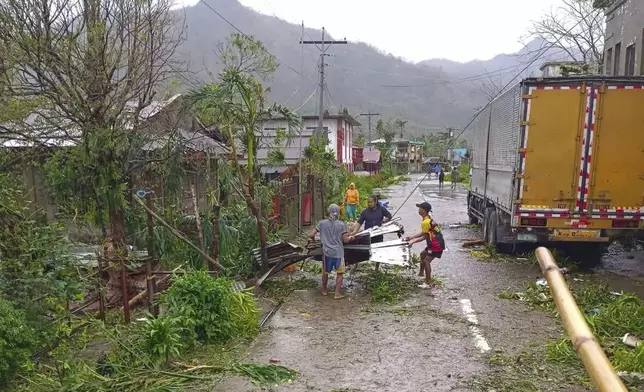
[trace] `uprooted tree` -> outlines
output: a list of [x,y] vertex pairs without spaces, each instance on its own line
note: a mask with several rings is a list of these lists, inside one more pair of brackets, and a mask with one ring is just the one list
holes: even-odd
[[39,100],[38,114],[46,125],[36,128],[22,127],[0,130],[0,138],[20,140],[30,147],[47,141],[63,139],[76,148],[80,174],[87,178],[98,205],[105,205],[112,240],[117,249],[125,249],[125,226],[124,215],[129,171],[137,164],[134,158],[136,145],[144,142],[137,133],[141,110],[151,103],[158,89],[168,82],[175,71],[173,56],[182,38],[182,27],[171,10],[172,0],[131,1],[127,0],[37,0],[29,1],[7,0],[0,2],[0,56],[4,56],[2,78],[6,93],[15,101]]
[[[260,41],[234,33],[221,48],[221,57],[225,67],[214,82],[196,90],[190,95],[194,107],[203,119],[218,126],[226,137],[228,145],[232,151],[230,163],[236,170],[241,187],[235,190],[244,199],[248,208],[256,218],[262,259],[262,268],[265,272],[268,266],[266,251],[267,246],[264,219],[256,193],[256,183],[260,180],[257,153],[262,122],[273,117],[283,118],[288,126],[286,131],[291,133],[298,128],[299,120],[295,113],[286,107],[276,103],[269,105],[266,101],[266,91],[260,80],[270,76],[278,66],[274,57],[267,52]],[[238,159],[243,151],[247,156],[247,166],[243,168]]]

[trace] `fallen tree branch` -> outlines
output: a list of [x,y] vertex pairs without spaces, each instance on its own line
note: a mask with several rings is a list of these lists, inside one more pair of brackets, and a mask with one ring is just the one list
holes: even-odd
[[167,223],[159,216],[153,211],[137,196],[133,198],[147,211],[147,212],[151,214],[153,218],[166,228],[175,236],[194,249],[203,257],[214,266],[222,271],[226,271],[225,267],[213,259],[201,249],[196,245],[194,244],[181,233]]
[[[146,288],[145,290],[138,294],[128,301],[131,308],[133,306],[148,296],[148,291]],[[165,283],[173,277],[173,275],[167,275],[161,279],[157,282],[156,283],[157,287]]]
[[478,240],[470,240],[463,243],[462,246],[463,247],[465,248],[472,247],[485,244],[485,242],[484,240],[480,240],[476,239]]

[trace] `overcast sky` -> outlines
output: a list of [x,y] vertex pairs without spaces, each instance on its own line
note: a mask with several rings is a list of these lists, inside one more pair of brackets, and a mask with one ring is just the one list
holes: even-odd
[[[415,62],[430,58],[445,58],[458,61],[467,61],[475,59],[488,59],[497,54],[517,52],[521,47],[520,40],[524,37],[531,21],[561,3],[561,0],[533,0],[529,1],[509,0],[394,0],[326,0],[322,1],[302,0],[239,0],[243,4],[267,15],[275,15],[290,22],[298,24],[303,21],[307,27],[318,28],[325,27],[336,39],[345,37],[350,41],[363,41],[393,54]],[[199,0],[176,0],[185,5],[195,5]],[[217,0],[204,0],[215,8]]]

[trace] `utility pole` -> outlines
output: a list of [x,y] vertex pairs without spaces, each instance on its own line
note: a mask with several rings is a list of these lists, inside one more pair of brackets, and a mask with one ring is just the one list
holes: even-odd
[[379,113],[371,113],[370,109],[368,113],[361,113],[360,116],[367,116],[368,118],[368,144],[370,144],[372,140],[371,137],[371,117],[374,116],[378,116],[381,114]]
[[448,142],[448,149],[447,151],[448,157],[447,157],[450,164],[450,167],[453,163],[453,147],[452,143],[454,135],[454,130],[455,132],[456,128],[449,126],[448,128],[447,126]]
[[316,137],[323,133],[325,140],[328,140],[323,125],[324,107],[324,103],[323,101],[324,97],[325,75],[324,71],[325,69],[325,56],[327,56],[326,51],[329,46],[339,44],[347,44],[346,37],[344,40],[334,41],[325,41],[325,29],[323,26],[322,31],[322,40],[320,41],[316,40],[306,41],[301,40],[300,43],[304,45],[316,45],[320,51],[320,78],[318,87],[320,96],[319,99],[319,113],[317,133]]

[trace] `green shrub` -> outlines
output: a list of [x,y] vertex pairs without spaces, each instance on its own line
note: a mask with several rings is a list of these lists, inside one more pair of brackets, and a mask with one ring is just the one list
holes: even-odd
[[11,303],[0,297],[0,387],[9,383],[22,366],[28,363],[30,357],[38,342],[36,331],[28,324],[26,316],[24,312],[18,309]]
[[246,337],[257,333],[259,322],[259,312],[254,297],[249,293],[244,292],[232,293],[233,281],[226,278],[213,278],[203,271],[192,271],[176,279],[162,299],[167,308],[167,316],[180,320],[181,326],[184,330],[184,337],[190,343],[196,340],[203,342],[223,342],[240,337]]
[[179,321],[177,319],[165,317],[145,319],[145,325],[142,332],[145,351],[154,365],[161,366],[166,364],[171,356],[178,356],[183,345],[181,342],[181,329]]

